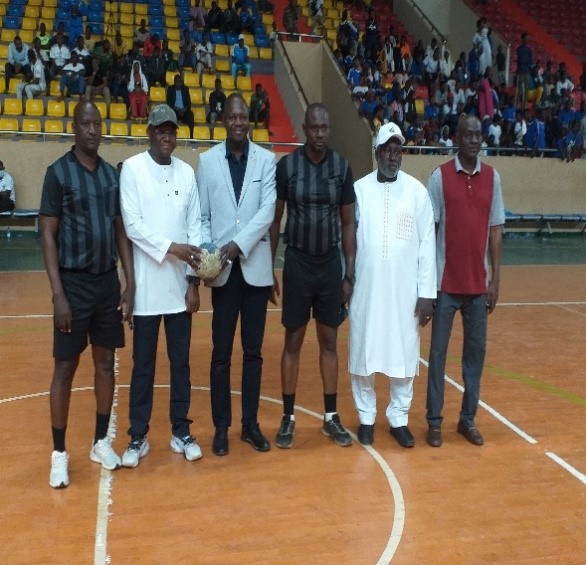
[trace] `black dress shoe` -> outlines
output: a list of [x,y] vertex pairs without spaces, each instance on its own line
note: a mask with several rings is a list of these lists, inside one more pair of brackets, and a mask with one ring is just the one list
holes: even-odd
[[219,456],[224,456],[229,453],[228,428],[218,427],[215,432],[212,447],[212,451],[214,455]]
[[250,444],[251,444],[254,449],[261,452],[265,452],[270,450],[271,446],[268,440],[262,433],[258,424],[247,426],[242,426],[241,440]]
[[401,446],[407,448],[411,448],[415,446],[415,441],[413,436],[407,426],[402,426],[400,427],[390,427],[390,433],[397,441]]
[[426,439],[428,444],[433,447],[439,447],[442,445],[442,441],[441,428],[438,426],[430,426],[428,430]]
[[467,428],[460,420],[457,427],[457,432],[464,436],[469,442],[477,446],[481,446],[484,444],[484,440],[482,436],[475,427]]
[[359,442],[363,445],[372,445],[374,441],[374,425],[370,425],[360,424],[357,435]]

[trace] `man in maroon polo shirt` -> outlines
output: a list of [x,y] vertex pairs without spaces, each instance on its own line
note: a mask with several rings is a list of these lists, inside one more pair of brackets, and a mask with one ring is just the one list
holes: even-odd
[[458,154],[454,159],[437,168],[431,175],[428,187],[434,211],[437,235],[438,294],[432,325],[432,334],[429,363],[427,400],[428,444],[436,448],[442,445],[441,429],[445,382],[444,377],[447,352],[455,313],[460,310],[463,319],[464,341],[462,360],[462,373],[464,384],[464,392],[457,431],[476,446],[485,443],[474,423],[479,400],[480,382],[486,348],[487,315],[493,311],[498,299],[499,273],[504,215],[500,176],[492,167],[480,162],[478,155],[482,141],[481,124],[475,116],[465,115],[459,121],[457,130]]

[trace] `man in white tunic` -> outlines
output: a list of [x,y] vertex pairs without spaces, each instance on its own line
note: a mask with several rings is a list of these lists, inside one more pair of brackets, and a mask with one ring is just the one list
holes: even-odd
[[374,427],[376,412],[375,373],[382,373],[390,379],[391,395],[386,415],[390,425],[390,433],[402,447],[414,447],[414,439],[407,426],[413,391],[413,378],[419,371],[419,326],[425,326],[431,318],[436,291],[435,230],[432,206],[427,190],[418,180],[400,170],[404,138],[398,125],[391,123],[382,126],[374,140],[378,169],[355,183],[357,228],[356,279],[349,309],[350,329],[349,362],[353,395],[360,422],[357,439],[364,445],[371,445],[374,440]]
[[194,270],[199,264],[201,236],[201,221],[199,195],[193,169],[186,163],[171,155],[176,146],[177,130],[177,117],[171,107],[161,104],[151,110],[148,119],[149,150],[127,159],[123,164],[120,183],[122,216],[129,238],[133,244],[136,285],[136,306],[134,310],[133,368],[130,389],[130,442],[121,462],[125,467],[136,467],[149,450],[147,436],[152,409],[157,346],[160,323],[164,322],[168,356],[170,363],[170,405],[169,412],[172,430],[170,446],[172,451],[183,454],[188,461],[200,459],[203,453],[190,433],[189,411],[191,391],[189,357],[193,313],[199,309],[199,283]]

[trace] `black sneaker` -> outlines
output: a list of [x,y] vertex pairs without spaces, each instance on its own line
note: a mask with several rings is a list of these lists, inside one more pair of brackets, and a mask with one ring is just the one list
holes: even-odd
[[284,449],[292,448],[293,439],[295,432],[295,421],[288,415],[284,415],[282,418],[280,428],[276,436],[276,443],[277,447]]
[[324,423],[322,429],[322,433],[327,436],[332,438],[337,445],[343,447],[350,446],[352,443],[352,438],[342,425],[338,414],[334,414],[329,422],[324,419]]
[[374,425],[370,425],[360,424],[357,435],[359,442],[363,445],[372,445],[374,442]]

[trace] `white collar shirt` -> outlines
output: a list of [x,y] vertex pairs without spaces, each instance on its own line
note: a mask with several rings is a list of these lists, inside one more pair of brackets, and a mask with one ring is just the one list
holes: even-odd
[[139,315],[154,315],[180,313],[186,310],[185,297],[188,284],[186,276],[195,274],[186,263],[167,253],[172,242],[200,246],[202,236],[199,196],[194,171],[190,165],[172,156],[170,165],[165,166],[157,164],[147,151],[130,158],[124,162],[120,179],[121,206],[126,232],[133,245],[136,288],[134,314]]
[[70,59],[70,52],[68,47],[64,44],[60,46],[56,44],[51,47],[50,54],[50,59],[54,60],[56,65],[61,67],[65,65],[66,61]]
[[0,179],[0,192],[10,191],[10,199],[15,203],[15,192],[13,179],[11,175],[6,171],[2,171],[4,175]]

